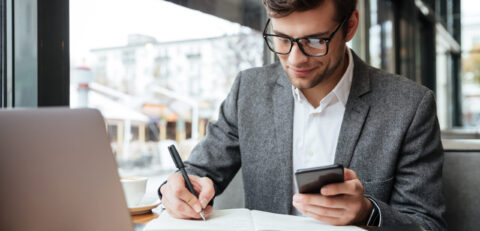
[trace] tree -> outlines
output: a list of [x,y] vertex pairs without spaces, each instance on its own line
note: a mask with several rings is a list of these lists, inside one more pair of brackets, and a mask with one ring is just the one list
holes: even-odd
[[[466,79],[466,81],[472,81],[476,83],[480,84],[480,44],[475,44],[469,54],[463,60],[463,66],[464,74],[471,73],[473,74],[473,79]],[[465,75],[463,76],[467,76],[469,75]]]

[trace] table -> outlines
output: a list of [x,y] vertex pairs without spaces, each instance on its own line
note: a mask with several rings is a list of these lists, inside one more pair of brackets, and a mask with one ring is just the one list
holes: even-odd
[[159,215],[157,212],[150,212],[146,214],[136,215],[131,216],[134,224],[146,224],[152,220],[160,216]]
[[161,210],[157,207],[150,212],[145,214],[136,215],[132,215],[131,218],[133,222],[135,230],[136,231],[144,231],[146,224],[156,218],[159,217],[159,214]]

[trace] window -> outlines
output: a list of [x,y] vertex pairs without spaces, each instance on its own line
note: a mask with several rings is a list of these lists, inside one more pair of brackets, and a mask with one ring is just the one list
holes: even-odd
[[480,127],[480,38],[480,18],[478,12],[480,5],[478,1],[470,0],[463,0],[462,3],[462,81],[463,111],[463,124],[465,128],[478,131]]
[[[215,118],[220,104],[226,96],[238,72],[243,69],[263,65],[264,47],[262,36],[258,30],[248,26],[247,22],[260,25],[265,20],[257,15],[247,14],[240,18],[231,18],[227,20],[204,12],[212,13],[213,9],[194,10],[171,2],[159,0],[70,0],[71,77],[70,96],[71,107],[89,107],[99,109],[105,118],[112,148],[122,174],[143,175],[153,175],[172,170],[174,166],[167,149],[169,144],[176,144],[182,157],[187,158],[194,145],[204,136],[206,123]],[[236,3],[232,9],[243,13],[243,7]],[[218,4],[232,4],[227,1]]]
[[394,20],[394,10],[392,1],[374,0],[370,0],[370,19],[369,38],[370,58],[369,62],[372,66],[386,70],[390,72],[395,72],[395,63],[394,40],[395,35],[393,26]]

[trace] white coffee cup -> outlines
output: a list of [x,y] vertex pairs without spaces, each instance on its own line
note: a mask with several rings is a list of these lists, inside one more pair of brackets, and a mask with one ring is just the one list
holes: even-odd
[[146,177],[122,177],[121,180],[122,185],[126,200],[128,208],[137,206],[141,201],[144,196],[146,191],[146,187],[147,179]]

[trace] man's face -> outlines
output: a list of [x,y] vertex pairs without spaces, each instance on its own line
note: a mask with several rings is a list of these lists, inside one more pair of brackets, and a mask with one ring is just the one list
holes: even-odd
[[[297,43],[294,44],[290,53],[285,55],[278,54],[279,59],[293,86],[300,89],[311,89],[332,76],[338,75],[343,69],[340,65],[345,55],[345,39],[343,35],[343,28],[340,28],[328,45],[328,55],[321,57],[310,57],[303,54],[299,48]],[[334,20],[335,16],[335,7],[333,1],[326,1],[315,9],[302,12],[294,12],[285,17],[271,19],[273,33],[288,36],[292,38],[309,37],[327,38],[333,33],[340,23]],[[344,26],[348,25],[347,21]]]

